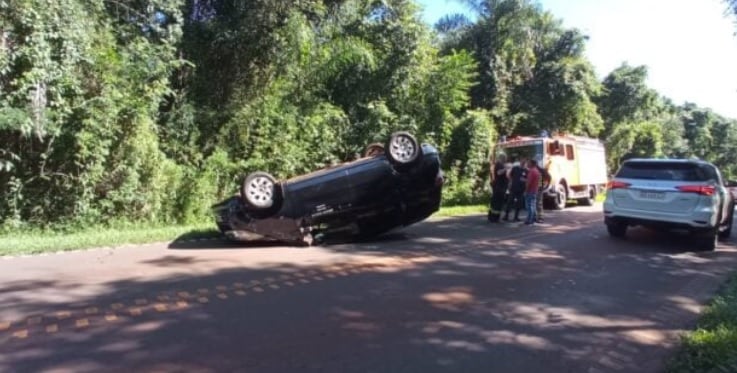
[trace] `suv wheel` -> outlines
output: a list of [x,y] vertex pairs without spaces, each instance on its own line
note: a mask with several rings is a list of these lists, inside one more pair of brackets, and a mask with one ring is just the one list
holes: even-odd
[[609,234],[611,237],[620,238],[624,238],[626,234],[627,229],[627,225],[626,224],[618,223],[609,223],[611,224],[607,224],[607,230]]
[[733,206],[730,210],[730,215],[727,222],[725,224],[724,230],[720,231],[718,235],[718,238],[724,240],[728,239],[731,235],[732,228],[734,215],[734,208]]
[[705,251],[714,251],[718,244],[718,238],[719,234],[716,230],[715,232],[709,233],[704,236],[700,237],[699,244],[699,249]]

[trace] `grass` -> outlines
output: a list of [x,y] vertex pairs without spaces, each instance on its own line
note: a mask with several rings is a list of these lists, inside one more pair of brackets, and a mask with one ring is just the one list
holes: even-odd
[[468,206],[457,206],[441,207],[441,209],[431,216],[436,217],[443,217],[458,216],[475,214],[482,213],[486,213],[489,209],[488,205],[470,205]]
[[682,345],[676,356],[669,363],[668,372],[676,373],[687,372],[732,372],[737,371],[737,273],[725,284],[720,292],[711,302],[705,310],[699,322],[696,330],[690,332],[682,338]]
[[213,224],[203,224],[199,225],[169,226],[148,226],[140,225],[105,228],[98,227],[75,232],[34,231],[0,234],[0,256],[34,254],[49,252],[64,251],[101,247],[118,246],[126,244],[139,244],[157,242],[170,241],[179,237],[202,238],[220,235],[217,231],[213,229]]

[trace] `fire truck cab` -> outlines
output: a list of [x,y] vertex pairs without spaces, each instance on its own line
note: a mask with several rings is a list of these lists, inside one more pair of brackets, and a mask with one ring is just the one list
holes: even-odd
[[544,167],[550,175],[550,183],[544,187],[544,202],[555,209],[565,209],[568,200],[573,199],[577,200],[579,204],[588,205],[593,204],[598,193],[604,189],[607,182],[607,169],[604,145],[600,140],[578,136],[562,135],[548,136],[544,133],[537,137],[516,136],[507,138],[502,137],[496,147],[494,154],[497,156],[501,154],[506,155],[507,160],[536,159],[539,166]]

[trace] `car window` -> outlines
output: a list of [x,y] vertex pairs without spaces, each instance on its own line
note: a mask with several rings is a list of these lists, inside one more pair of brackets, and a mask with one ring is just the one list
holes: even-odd
[[681,181],[706,181],[712,179],[717,180],[716,173],[711,167],[702,166],[690,163],[646,162],[626,162],[620,169],[615,177],[621,178],[638,179],[664,180]]

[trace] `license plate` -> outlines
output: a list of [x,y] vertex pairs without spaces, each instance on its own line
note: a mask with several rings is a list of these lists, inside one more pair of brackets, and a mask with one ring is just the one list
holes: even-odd
[[660,200],[664,200],[665,198],[665,193],[663,192],[649,192],[641,191],[640,194],[640,198],[647,199]]

